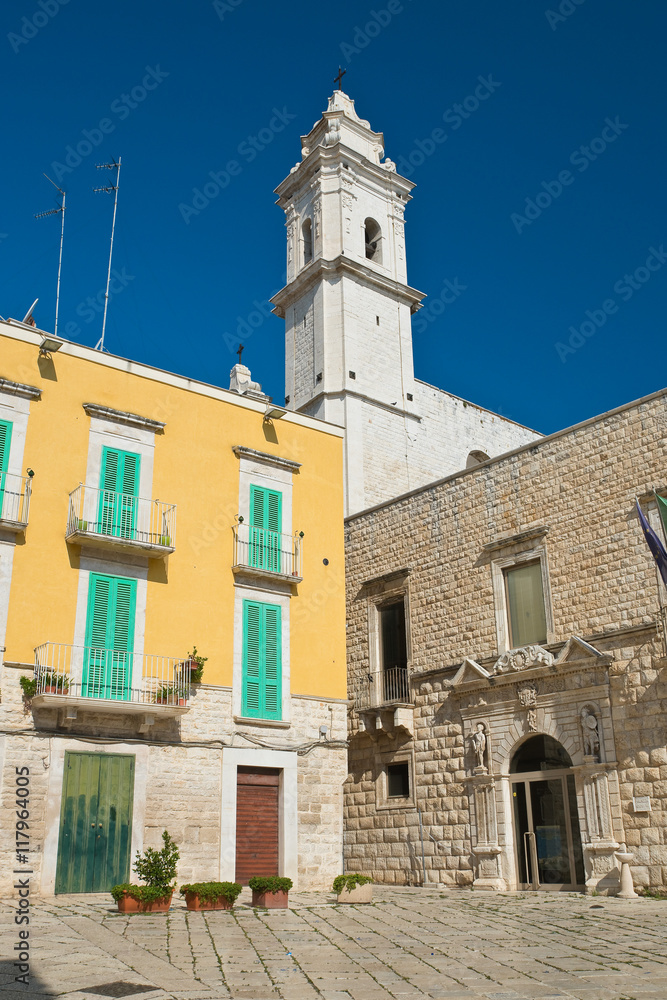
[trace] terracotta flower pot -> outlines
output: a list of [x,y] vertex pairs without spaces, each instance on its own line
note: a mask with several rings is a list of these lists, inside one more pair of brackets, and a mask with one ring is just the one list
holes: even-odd
[[168,896],[149,902],[138,900],[126,893],[118,902],[118,911],[124,913],[151,912],[167,912],[170,908],[173,892]]
[[192,911],[211,910],[229,910],[233,909],[233,903],[223,896],[213,901],[202,901],[197,893],[186,892],[185,897],[187,909]]
[[366,904],[372,902],[372,883],[366,883],[361,885],[357,885],[350,890],[344,887],[341,893],[337,894],[337,902],[345,904]]
[[288,908],[288,892],[284,891],[278,891],[274,893],[270,892],[258,892],[252,889],[252,906],[256,907],[273,908]]

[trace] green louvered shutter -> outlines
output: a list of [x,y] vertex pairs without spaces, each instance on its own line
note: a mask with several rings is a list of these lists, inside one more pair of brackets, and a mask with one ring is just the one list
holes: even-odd
[[103,451],[100,484],[99,532],[103,534],[108,534],[124,538],[134,538],[136,530],[136,517],[140,461],[140,455],[105,447]]
[[130,696],[136,596],[136,581],[95,574],[90,577],[83,683],[83,696],[127,700]]
[[110,645],[108,632],[111,597],[111,578],[91,574],[89,586],[85,654],[82,695],[89,697],[106,697],[104,690],[107,660],[107,651]]
[[12,423],[0,420],[0,518],[2,514],[5,486],[10,447],[12,427]]
[[282,492],[251,485],[250,492],[250,564],[274,572],[281,572],[281,554],[280,549],[282,525]]
[[109,682],[111,699],[128,699],[131,683],[136,581],[117,579],[115,583],[115,605],[113,623],[113,652],[111,658]]
[[281,610],[279,606],[244,601],[243,690],[242,714],[250,718],[281,719]]
[[265,667],[264,686],[264,717],[268,719],[281,719],[281,610],[279,606],[269,605],[264,605],[264,648],[265,652],[264,663]]
[[253,602],[244,601],[243,639],[243,699],[242,714],[246,717],[260,717],[260,686],[261,682],[260,669],[261,643],[261,605]]

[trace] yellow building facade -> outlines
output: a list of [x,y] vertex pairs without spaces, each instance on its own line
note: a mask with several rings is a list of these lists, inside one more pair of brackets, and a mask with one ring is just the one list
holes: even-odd
[[[232,390],[211,386],[52,338],[22,323],[0,322],[0,632],[3,733],[0,737],[3,810],[11,816],[19,776],[29,776],[31,876],[42,892],[96,892],[132,878],[131,859],[168,829],[181,848],[179,880],[246,879],[253,874],[285,874],[301,888],[324,887],[341,868],[342,786],[346,776],[346,694],[343,521],[342,428],[273,406],[241,364],[232,369]],[[15,845],[5,840],[2,870],[12,872]]]

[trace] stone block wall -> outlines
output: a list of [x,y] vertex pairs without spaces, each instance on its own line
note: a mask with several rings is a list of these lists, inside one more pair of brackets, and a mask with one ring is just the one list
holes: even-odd
[[[225,748],[247,748],[247,765],[254,766],[253,754],[269,749],[292,752],[296,760],[297,827],[289,833],[298,845],[296,870],[288,872],[301,889],[329,889],[333,879],[342,869],[343,785],[347,775],[346,740],[347,703],[302,696],[292,697],[292,726],[287,730],[235,723],[231,715],[231,689],[203,684],[194,689],[190,711],[178,720],[159,722],[146,734],[139,733],[140,716],[83,712],[65,729],[54,710],[30,709],[23,700],[18,678],[32,675],[31,667],[3,666],[0,718],[5,735],[0,737],[0,803],[5,821],[0,849],[0,892],[11,892],[15,854],[14,833],[15,767],[30,768],[30,856],[32,891],[51,891],[57,845],[52,828],[59,823],[63,755],[65,750],[136,753],[134,848],[161,847],[161,833],[166,827],[180,847],[179,882],[220,878],[221,852],[233,858],[234,844],[221,844],[222,770]],[[327,726],[326,736],[320,734],[320,726]]]
[[[547,567],[550,627],[546,647],[556,656],[570,637],[577,634],[611,657],[604,682],[609,692],[606,759],[616,763],[610,788],[618,803],[614,836],[635,852],[634,871],[638,885],[667,886],[667,723],[667,659],[659,611],[661,598],[655,567],[634,511],[634,498],[667,487],[667,393],[662,392],[547,438],[483,466],[467,470],[347,520],[348,688],[357,705],[373,666],[369,642],[371,595],[383,579],[398,580],[406,601],[413,718],[410,731],[387,724],[370,732],[360,711],[352,711],[350,730],[350,777],[346,785],[346,868],[369,871],[384,882],[422,881],[417,805],[422,811],[426,880],[451,885],[471,884],[475,875],[474,828],[468,781],[474,767],[459,698],[452,696],[452,682],[466,656],[490,671],[500,654],[498,593],[494,588],[493,565],[499,551],[509,557],[528,552],[539,537]],[[386,763],[407,754],[415,767],[413,802],[383,809],[380,775]],[[559,702],[559,687],[538,681],[538,716],[549,699]],[[580,741],[574,698],[565,731]],[[651,812],[635,812],[633,797],[650,795]],[[518,741],[508,722],[508,738]]]

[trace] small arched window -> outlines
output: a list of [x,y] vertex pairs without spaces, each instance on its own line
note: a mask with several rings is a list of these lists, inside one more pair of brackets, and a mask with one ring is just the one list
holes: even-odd
[[483,452],[478,450],[475,450],[470,452],[467,458],[466,465],[466,469],[472,468],[479,464],[488,460],[490,456]]
[[307,217],[302,226],[303,254],[303,260],[304,266],[313,260],[312,224],[311,219]]
[[373,218],[367,218],[364,223],[365,254],[366,258],[380,264],[382,263],[382,233],[379,225]]

